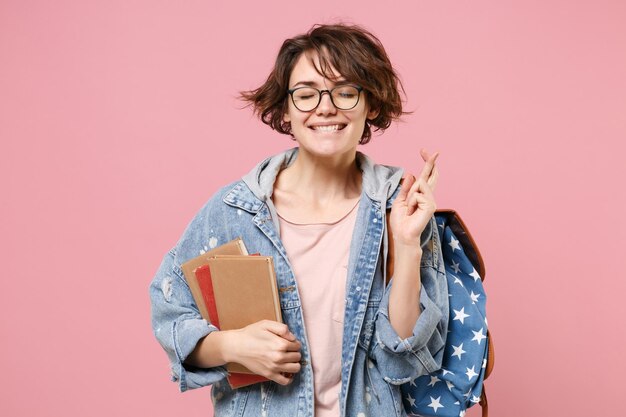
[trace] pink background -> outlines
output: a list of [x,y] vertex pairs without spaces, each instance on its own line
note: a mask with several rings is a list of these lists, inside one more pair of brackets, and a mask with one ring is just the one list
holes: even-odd
[[294,145],[259,122],[234,99],[239,90],[258,86],[266,78],[282,40],[307,30],[314,23],[344,20],[365,25],[381,38],[404,81],[408,97],[407,108],[416,112],[361,149],[380,163],[400,165],[416,173],[422,166],[418,148],[441,151],[437,205],[457,209],[470,227],[486,261],[489,320],[497,352],[496,368],[487,385],[492,416],[623,416],[624,331],[622,302],[626,285],[623,152],[626,135],[626,4],[622,1],[462,1],[382,2],[346,1],[287,2],[111,1],[2,1],[0,5],[0,150],[2,287],[0,293],[0,416],[211,416],[208,388],[181,394],[169,378],[168,362],[150,331],[148,285],[166,251],[173,246],[191,217],[218,187],[241,176],[264,157]]

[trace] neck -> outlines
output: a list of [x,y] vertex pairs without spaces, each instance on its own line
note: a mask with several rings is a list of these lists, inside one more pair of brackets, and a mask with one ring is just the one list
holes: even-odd
[[357,198],[361,193],[361,173],[356,163],[356,150],[348,154],[337,155],[330,158],[320,158],[308,153],[300,147],[295,161],[288,167],[279,172],[274,186],[284,191],[298,195],[316,205],[326,205],[341,200]]

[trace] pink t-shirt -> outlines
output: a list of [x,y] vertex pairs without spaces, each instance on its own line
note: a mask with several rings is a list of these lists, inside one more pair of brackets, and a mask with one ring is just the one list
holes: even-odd
[[311,355],[311,361],[314,377],[315,417],[336,417],[340,416],[339,405],[339,397],[341,385],[341,358],[345,301],[345,293],[350,246],[357,213],[358,200],[355,206],[343,217],[334,223],[321,223],[303,224],[290,222],[278,213],[281,239],[284,245],[290,262],[293,268],[301,300],[304,322]]

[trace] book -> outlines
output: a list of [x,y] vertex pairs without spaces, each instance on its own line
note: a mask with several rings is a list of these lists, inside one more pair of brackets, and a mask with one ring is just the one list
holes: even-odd
[[193,297],[200,312],[202,317],[208,321],[212,322],[209,317],[207,309],[202,296],[202,291],[198,283],[195,275],[195,271],[199,266],[206,265],[209,258],[215,255],[247,255],[248,252],[242,239],[238,237],[201,255],[186,262],[181,265],[184,276],[190,288]]
[[[209,265],[202,265],[197,268],[195,272],[197,281],[202,291],[203,302],[206,306],[209,316],[209,321],[219,328],[220,326],[215,300],[211,275]],[[226,367],[229,372],[227,379],[230,386],[234,389],[254,384],[260,382],[268,381],[268,378],[258,375],[252,373],[248,370],[244,373],[233,371],[231,364],[226,364]]]
[[[274,321],[282,322],[282,317],[273,260],[272,256],[222,255],[216,255],[208,260],[208,267],[200,267],[195,273],[209,271],[212,287],[215,307],[214,312],[222,330],[229,330],[240,329],[248,325],[265,319]],[[234,372],[251,374],[252,372],[239,363],[229,363],[225,366],[229,372]]]

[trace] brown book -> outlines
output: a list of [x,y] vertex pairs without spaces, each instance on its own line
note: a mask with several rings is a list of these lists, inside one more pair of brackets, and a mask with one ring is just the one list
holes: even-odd
[[[203,298],[207,308],[211,323],[220,329],[219,318],[217,312],[213,288],[212,280],[210,272],[209,265],[202,265],[195,270],[195,274],[202,293]],[[269,379],[260,375],[234,372],[229,372],[226,378],[233,389],[253,384],[260,382],[269,381]]]
[[[223,256],[217,255],[208,260],[216,308],[221,330],[228,330],[239,329],[251,324],[265,319],[282,322],[282,317],[272,256],[261,256],[229,255]],[[226,367],[229,372],[248,373],[253,373],[242,365],[237,363],[227,363]]]
[[186,262],[181,265],[181,269],[190,288],[193,297],[203,318],[208,321],[211,322],[206,305],[203,298],[201,289],[194,272],[198,267],[208,264],[208,259],[216,255],[247,255],[248,253],[242,239],[239,237]]

